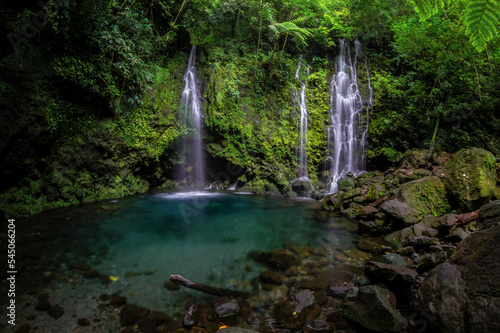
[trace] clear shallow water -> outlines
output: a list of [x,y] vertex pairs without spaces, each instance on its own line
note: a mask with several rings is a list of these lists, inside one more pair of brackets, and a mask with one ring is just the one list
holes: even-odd
[[[61,301],[67,296],[79,299],[104,293],[118,293],[128,298],[128,302],[169,313],[186,310],[190,304],[204,302],[212,297],[184,288],[177,291],[169,291],[163,285],[171,274],[178,274],[196,282],[233,289],[250,289],[251,280],[267,269],[249,258],[248,253],[255,250],[269,251],[294,245],[318,247],[324,245],[349,251],[355,249],[357,227],[352,223],[322,210],[319,203],[313,200],[289,200],[281,198],[247,195],[224,191],[198,191],[191,192],[155,193],[50,212],[30,220],[30,232],[45,235],[42,241],[30,244],[30,251],[37,251],[36,245],[43,254],[38,263],[44,272],[51,271],[64,277],[55,280],[53,288],[58,290]],[[100,279],[86,279],[73,269],[75,262],[85,262],[104,276],[112,276],[116,281],[103,285]]]

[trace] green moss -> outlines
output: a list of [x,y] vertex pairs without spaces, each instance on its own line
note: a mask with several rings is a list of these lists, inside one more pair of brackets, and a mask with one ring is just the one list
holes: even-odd
[[420,221],[425,215],[431,214],[435,216],[441,216],[448,212],[450,209],[446,194],[446,189],[438,177],[426,177],[419,180],[408,183],[401,187],[401,195],[414,212],[416,222]]

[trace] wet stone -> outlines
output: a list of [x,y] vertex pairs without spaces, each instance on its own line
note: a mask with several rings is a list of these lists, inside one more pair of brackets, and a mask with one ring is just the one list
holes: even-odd
[[31,330],[31,324],[27,323],[26,323],[22,325],[15,330],[14,333],[29,333]]
[[316,302],[314,297],[310,290],[306,289],[292,295],[280,301],[275,307],[274,312],[277,320],[286,328],[294,330],[300,329],[306,322],[308,320],[317,318],[321,312],[321,308]]
[[248,320],[251,314],[252,310],[251,306],[246,300],[241,298],[233,299],[222,298],[218,298],[210,302],[214,310],[213,317],[218,322],[222,322],[227,325],[232,326],[240,325]]
[[171,291],[175,291],[180,289],[180,285],[177,284],[169,280],[168,280],[163,283],[165,284],[163,284],[166,289]]
[[109,303],[112,307],[117,308],[127,303],[127,298],[119,295],[117,294],[112,294],[110,297],[109,301],[110,301]]
[[283,283],[284,282],[284,278],[283,275],[277,272],[273,271],[265,271],[260,274],[260,277],[263,282],[279,285]]
[[144,318],[148,315],[150,311],[148,309],[132,304],[125,304],[121,310],[120,315],[120,323],[123,325],[130,325]]
[[85,270],[83,275],[87,278],[97,278],[101,275],[99,273],[96,269],[87,269],[89,270]]
[[333,332],[334,328],[331,324],[326,322],[327,321],[319,320],[307,320],[302,329],[302,332],[308,333],[315,332]]
[[184,318],[183,322],[185,326],[190,327],[194,326],[201,327],[205,327],[208,317],[210,313],[210,308],[203,304],[195,304],[190,306],[190,307]]
[[90,325],[91,323],[89,319],[87,318],[80,318],[79,320],[78,318],[77,324],[80,326],[85,327]]
[[35,306],[35,310],[38,311],[46,311],[50,309],[51,307],[51,305],[48,300],[49,297],[48,294],[44,293],[44,294],[39,295],[37,299],[38,300],[36,305]]
[[51,307],[47,312],[50,316],[57,320],[58,319],[64,314],[64,308],[59,305],[54,305],[56,306]]

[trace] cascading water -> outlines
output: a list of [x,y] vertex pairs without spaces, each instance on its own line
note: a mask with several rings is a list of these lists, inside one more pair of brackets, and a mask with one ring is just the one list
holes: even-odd
[[[372,91],[369,76],[368,77],[368,85],[369,99],[364,102],[359,90],[356,71],[358,51],[361,45],[357,40],[355,44],[355,53],[351,59],[350,49],[345,41],[341,40],[339,46],[339,55],[336,62],[336,72],[330,84],[330,125],[328,129],[328,146],[330,166],[330,179],[327,189],[329,193],[335,193],[338,189],[337,181],[350,172],[356,175],[363,171],[365,164],[364,152],[368,127],[369,106],[372,102]],[[364,62],[366,66],[368,74],[368,63]]]
[[204,163],[202,153],[202,116],[201,102],[195,64],[196,58],[196,46],[193,45],[188,62],[186,73],[183,78],[185,83],[185,87],[181,97],[179,115],[185,129],[190,129],[190,137],[183,140],[182,144],[183,162],[180,168],[179,176],[180,182],[189,181],[199,184],[204,182]]
[[[298,179],[307,179],[307,158],[308,136],[308,117],[306,101],[306,84],[305,80],[301,80],[301,87],[300,94],[295,90],[296,94],[296,98],[298,102],[300,111],[300,132],[299,155],[299,166]],[[300,79],[300,72],[302,60],[302,55],[301,55],[296,73],[295,79],[298,80]],[[307,68],[307,78],[309,75],[309,68]]]

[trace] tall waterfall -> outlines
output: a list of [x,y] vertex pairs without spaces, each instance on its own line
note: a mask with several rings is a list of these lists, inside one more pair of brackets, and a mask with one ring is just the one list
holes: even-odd
[[[300,132],[299,155],[299,166],[298,179],[306,179],[308,174],[307,161],[308,134],[308,117],[306,101],[306,84],[305,80],[301,80],[301,86],[300,95],[296,90],[295,92],[296,98],[298,102],[300,113]],[[302,61],[302,55],[301,55],[295,77],[296,81],[300,79],[300,72]],[[309,68],[307,68],[307,78],[309,75]]]
[[[365,157],[364,152],[368,130],[369,108],[372,103],[372,92],[369,75],[368,76],[368,100],[364,102],[359,90],[357,79],[357,57],[361,44],[356,40],[355,45],[355,52],[352,58],[348,44],[342,39],[339,45],[339,55],[336,61],[336,73],[333,77],[330,86],[330,125],[328,129],[328,146],[330,166],[330,180],[327,187],[328,193],[335,193],[338,189],[337,181],[348,173],[359,174],[365,167]],[[364,62],[366,66],[368,72],[368,63]]]
[[188,62],[187,69],[184,78],[185,86],[181,97],[180,104],[179,115],[185,129],[189,129],[189,137],[184,139],[182,143],[183,161],[179,173],[179,177],[182,182],[186,180],[191,181],[198,184],[204,182],[204,162],[202,154],[202,112],[200,95],[199,90],[199,84],[196,75],[196,69],[195,65],[196,57],[196,46],[193,45]]

